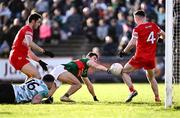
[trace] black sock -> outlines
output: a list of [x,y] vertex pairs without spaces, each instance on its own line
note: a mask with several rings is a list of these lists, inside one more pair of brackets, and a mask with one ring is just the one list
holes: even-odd
[[64,96],[69,97],[69,94],[67,93],[66,92]]

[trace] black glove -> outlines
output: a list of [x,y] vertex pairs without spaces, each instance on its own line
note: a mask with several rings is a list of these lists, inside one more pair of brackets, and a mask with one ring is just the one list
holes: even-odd
[[121,57],[122,57],[126,55],[128,55],[122,50],[117,54]]
[[94,101],[99,101],[95,95],[94,98],[93,96]]
[[39,60],[39,62],[40,66],[44,69],[42,70],[48,71],[47,65],[49,65],[41,60]]
[[160,36],[158,39],[158,43],[163,43],[164,41]]
[[41,103],[46,104],[52,104],[53,102],[53,97],[51,97],[47,98],[47,99],[42,101]]
[[52,58],[54,57],[54,54],[52,52],[45,50],[43,53],[43,54],[48,56]]

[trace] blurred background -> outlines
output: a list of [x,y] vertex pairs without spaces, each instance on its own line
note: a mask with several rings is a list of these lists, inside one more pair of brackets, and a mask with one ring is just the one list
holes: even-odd
[[[21,27],[26,24],[27,18],[31,12],[35,11],[41,14],[43,18],[41,26],[34,33],[34,41],[40,46],[48,50],[51,50],[57,57],[53,59],[42,57],[49,65],[50,70],[59,64],[65,63],[73,59],[81,58],[90,51],[96,52],[100,56],[99,63],[108,67],[113,63],[119,62],[123,65],[129,60],[134,53],[135,49],[132,50],[126,57],[122,58],[116,56],[118,51],[122,50],[130,40],[132,31],[136,25],[133,20],[133,12],[139,9],[144,10],[147,15],[147,20],[156,23],[165,31],[165,0],[0,0],[0,81],[4,81],[8,80],[15,81],[24,80],[25,76],[18,71],[15,71],[8,61],[9,52],[16,34]],[[158,42],[157,55],[156,77],[159,82],[164,82],[164,42]],[[99,82],[103,83],[112,82],[122,82],[121,78],[99,71],[89,70],[89,77],[92,82]],[[131,74],[134,82],[147,82],[144,71],[143,69]],[[44,73],[38,65],[37,67],[43,76]],[[37,55],[42,56],[42,55],[37,53]]]

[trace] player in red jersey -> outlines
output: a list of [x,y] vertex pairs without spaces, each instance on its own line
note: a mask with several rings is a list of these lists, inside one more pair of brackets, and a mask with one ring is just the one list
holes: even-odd
[[39,62],[39,63],[43,69],[43,70],[47,71],[47,64],[44,62],[32,52],[31,48],[40,52],[48,56],[52,57],[54,56],[53,53],[50,52],[45,50],[34,43],[32,39],[33,39],[33,29],[37,29],[40,25],[41,21],[41,15],[40,15],[37,13],[32,13],[28,18],[28,24],[22,27],[18,32],[16,36],[12,46],[12,50],[10,52],[9,60],[11,64],[17,70],[19,70],[25,74],[29,77],[41,78],[40,77],[40,75],[37,69],[31,64],[27,58],[28,57],[37,62]]
[[132,35],[132,37],[126,48],[119,53],[120,58],[121,57],[127,53],[135,46],[136,46],[136,50],[135,54],[125,65],[122,72],[122,78],[129,88],[130,92],[131,92],[126,102],[130,102],[134,96],[135,97],[138,94],[136,90],[134,89],[130,76],[127,74],[129,73],[139,69],[144,68],[146,71],[146,76],[148,80],[151,85],[151,87],[155,96],[155,100],[156,102],[160,102],[161,101],[159,95],[157,82],[155,78],[154,71],[155,65],[156,47],[158,38],[159,38],[161,35],[163,39],[165,38],[165,34],[163,30],[162,30],[154,23],[150,22],[146,22],[146,17],[144,11],[139,10],[134,13],[134,20],[137,25],[134,29]]

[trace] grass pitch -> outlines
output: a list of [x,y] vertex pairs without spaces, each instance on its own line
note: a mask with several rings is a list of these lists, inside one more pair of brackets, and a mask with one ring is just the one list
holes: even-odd
[[123,84],[94,84],[94,88],[98,98],[101,101],[97,102],[94,102],[85,85],[76,93],[71,97],[77,103],[68,103],[60,102],[59,98],[62,96],[69,87],[69,85],[62,85],[56,92],[54,96],[54,103],[49,105],[45,104],[35,105],[28,104],[12,105],[8,105],[4,104],[0,105],[0,118],[179,118],[180,116],[180,85],[175,85],[173,89],[174,90],[173,95],[174,96],[173,101],[174,103],[172,109],[164,109],[164,99],[165,91],[164,93],[165,88],[163,84],[159,84],[159,88],[160,94],[162,101],[162,103],[158,104],[154,102],[154,97],[151,89],[149,84],[135,84],[135,87],[138,91],[138,96],[134,98],[132,102],[128,104],[124,103],[129,93],[127,86]]

